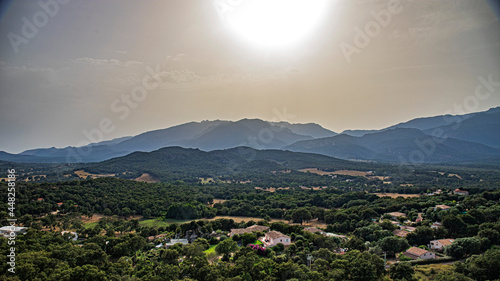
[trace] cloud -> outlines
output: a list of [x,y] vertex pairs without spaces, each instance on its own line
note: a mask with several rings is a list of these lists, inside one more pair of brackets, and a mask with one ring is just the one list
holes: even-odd
[[115,59],[96,59],[87,57],[83,57],[81,58],[77,58],[72,60],[73,63],[77,63],[94,65],[105,66],[116,66],[135,67],[142,66],[143,64],[142,62],[134,61],[122,61]]

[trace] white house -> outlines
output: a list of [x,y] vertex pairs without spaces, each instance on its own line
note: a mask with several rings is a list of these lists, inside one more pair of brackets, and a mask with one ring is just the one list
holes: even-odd
[[325,232],[322,230],[315,227],[308,227],[303,230],[311,233],[315,233],[323,235],[325,235]]
[[404,255],[411,258],[415,260],[420,259],[434,259],[435,257],[435,253],[416,247],[412,247],[407,250],[407,251],[403,253]]
[[0,235],[4,235],[2,236],[7,237],[11,236],[11,233],[15,233],[15,235],[24,234],[26,233],[28,228],[27,227],[11,226],[4,226],[0,228]]
[[65,236],[63,235],[67,233],[69,234],[72,241],[77,241],[78,239],[78,234],[75,232],[66,231],[63,231],[62,230],[61,235]]
[[442,223],[440,222],[434,222],[431,226],[431,228],[435,229],[441,227],[442,225]]
[[189,243],[188,239],[171,239],[170,242],[168,242],[164,244],[166,248],[167,248],[174,245],[178,243],[184,244],[184,245]]
[[430,249],[435,250],[443,250],[444,247],[451,245],[454,241],[454,239],[441,239],[437,240],[434,240],[430,241],[429,245],[428,245]]
[[262,241],[266,247],[271,247],[276,245],[279,243],[281,243],[286,246],[291,244],[291,239],[289,236],[285,235],[280,232],[276,231],[268,231],[270,232],[266,233]]

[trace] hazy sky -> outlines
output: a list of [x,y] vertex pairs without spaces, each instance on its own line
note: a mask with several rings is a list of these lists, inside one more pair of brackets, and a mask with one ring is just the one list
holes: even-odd
[[[455,113],[485,110],[500,105],[500,29],[497,17],[485,0],[430,1],[334,0],[330,1],[298,0],[167,0],[163,1],[107,0],[50,0],[24,1],[2,1],[0,32],[0,130],[0,150],[16,153],[30,148],[87,144],[90,138],[84,132],[100,132],[105,140],[194,121],[221,119],[232,120],[255,118],[296,123],[314,122],[337,132],[347,129],[378,129],[417,117]],[[476,89],[481,83],[479,77],[496,82],[493,86],[480,88],[480,96],[475,96]]]

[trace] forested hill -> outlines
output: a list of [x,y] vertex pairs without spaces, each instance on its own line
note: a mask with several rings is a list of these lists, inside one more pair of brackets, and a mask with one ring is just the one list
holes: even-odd
[[84,168],[86,172],[98,174],[127,174],[131,178],[146,173],[163,180],[180,179],[186,177],[215,177],[232,176],[238,174],[245,174],[266,173],[307,168],[316,168],[332,170],[343,169],[352,169],[368,171],[383,165],[348,161],[316,154],[274,150],[257,150],[252,148],[244,147],[206,152],[196,149],[187,149],[179,147],[168,147],[151,152],[136,152],[129,155],[91,164]]

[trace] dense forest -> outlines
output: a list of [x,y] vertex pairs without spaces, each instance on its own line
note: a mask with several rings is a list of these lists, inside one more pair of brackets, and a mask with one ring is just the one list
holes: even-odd
[[[429,183],[410,186],[388,186],[363,177],[348,177],[319,189],[306,188],[298,184],[286,189],[269,190],[270,186],[261,185],[257,190],[254,184],[216,182],[191,184],[180,180],[162,183],[147,183],[109,177],[105,178],[49,183],[19,183],[16,187],[16,202],[15,215],[18,225],[29,227],[27,234],[18,236],[16,242],[16,275],[5,274],[1,280],[300,280],[416,280],[416,264],[399,255],[411,246],[426,248],[430,240],[447,238],[457,240],[441,254],[444,261],[458,261],[450,268],[432,273],[427,280],[493,280],[499,276],[500,250],[497,246],[500,242],[500,190],[494,188],[496,175],[475,171],[482,178],[479,185],[475,177],[462,173],[460,178],[430,171],[412,173],[415,178],[429,179]],[[256,244],[262,233],[229,236],[230,229],[246,227],[258,223],[291,237],[292,245],[285,247],[281,243],[273,247],[264,248]],[[398,223],[416,228],[403,238],[395,235],[393,231],[398,228],[390,217],[389,212],[401,212],[407,216],[397,218]],[[303,227],[313,221],[322,222],[325,231],[345,235],[347,239],[310,233]],[[177,244],[166,249],[158,246],[167,239],[192,237],[190,244]],[[416,195],[408,198],[383,196],[383,192],[396,192],[400,191]],[[7,225],[8,205],[1,205],[2,225]],[[78,232],[78,240],[70,240],[68,234],[60,235],[62,230]],[[469,196],[454,194],[453,189],[460,186],[469,192]],[[4,256],[10,254],[6,239],[0,239]],[[401,260],[386,270],[384,258]],[[92,224],[85,223],[83,218],[92,218],[95,214],[103,217]],[[245,222],[237,222],[222,216],[249,217]],[[1,183],[0,193],[7,199],[8,187],[6,183]],[[310,180],[311,173],[297,172],[297,176]],[[160,226],[146,224],[147,219],[165,223]],[[272,174],[277,178],[290,176],[290,173]],[[433,222],[442,222],[442,227],[431,228]],[[446,210],[436,208],[437,204],[451,206]],[[312,175],[316,178],[333,179],[328,176]],[[5,273],[9,265],[2,264]]]

